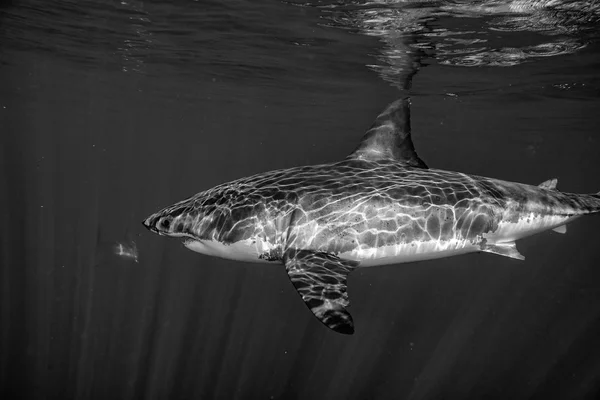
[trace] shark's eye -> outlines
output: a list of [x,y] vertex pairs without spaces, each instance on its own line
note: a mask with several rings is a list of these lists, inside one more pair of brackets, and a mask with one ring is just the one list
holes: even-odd
[[170,225],[170,220],[167,218],[163,218],[160,223],[160,227],[164,229],[169,229]]

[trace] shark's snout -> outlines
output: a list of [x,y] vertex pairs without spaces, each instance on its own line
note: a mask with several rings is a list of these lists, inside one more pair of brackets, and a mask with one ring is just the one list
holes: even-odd
[[145,227],[151,231],[162,235],[170,233],[171,227],[172,217],[168,215],[164,216],[159,214],[153,214],[146,219],[142,222]]
[[193,226],[195,222],[196,218],[192,216],[189,212],[183,211],[179,208],[168,208],[151,215],[142,222],[144,226],[152,232],[162,235],[171,237],[194,236]]
[[154,229],[153,226],[153,216],[151,216],[149,217],[143,221],[142,222],[143,225],[148,229],[152,231]]

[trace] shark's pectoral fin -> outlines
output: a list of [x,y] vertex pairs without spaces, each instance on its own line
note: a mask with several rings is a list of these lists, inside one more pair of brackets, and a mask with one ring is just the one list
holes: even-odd
[[352,318],[346,308],[349,304],[347,289],[347,275],[358,266],[358,262],[343,260],[332,254],[320,252],[290,249],[284,255],[284,260],[287,272],[293,284],[305,303],[313,313],[321,322],[334,331],[345,334],[354,334],[354,327]]
[[485,243],[481,245],[481,251],[500,255],[520,260],[524,260],[525,258],[516,248],[515,242],[505,242],[507,243],[489,244]]

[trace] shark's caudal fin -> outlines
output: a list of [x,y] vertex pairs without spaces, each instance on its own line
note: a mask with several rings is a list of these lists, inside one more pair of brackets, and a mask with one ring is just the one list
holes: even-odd
[[410,122],[410,100],[407,98],[403,98],[392,103],[378,116],[373,124],[363,137],[360,144],[347,158],[353,158],[367,160],[394,159],[411,167],[428,168],[426,164],[418,157],[411,139]]
[[354,327],[352,318],[346,308],[349,304],[347,289],[347,277],[350,272],[357,267],[359,263],[354,261],[343,260],[332,254],[307,250],[289,249],[284,255],[284,260],[287,272],[294,286],[307,306],[320,321],[334,331],[345,334],[354,334]]

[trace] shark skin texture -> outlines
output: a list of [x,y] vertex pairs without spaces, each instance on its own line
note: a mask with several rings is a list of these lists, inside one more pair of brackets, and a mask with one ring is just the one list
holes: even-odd
[[152,214],[143,223],[150,231],[166,236],[183,238],[185,246],[200,253],[234,260],[283,264],[294,286],[308,307],[321,322],[336,332],[350,334],[354,332],[353,320],[348,311],[347,276],[358,268],[439,258],[473,252],[486,252],[523,260],[515,245],[516,240],[547,230],[566,233],[565,224],[583,215],[600,212],[600,195],[563,193],[556,189],[557,179],[551,179],[536,186],[429,168],[418,156],[411,141],[408,97],[393,102],[379,115],[354,152],[343,160],[328,164],[304,166],[266,172],[219,185]]

